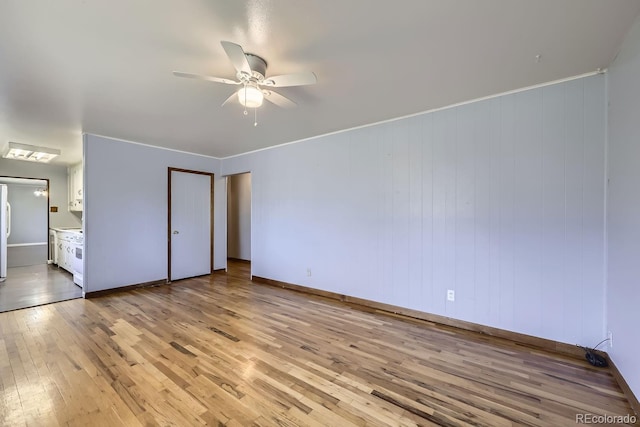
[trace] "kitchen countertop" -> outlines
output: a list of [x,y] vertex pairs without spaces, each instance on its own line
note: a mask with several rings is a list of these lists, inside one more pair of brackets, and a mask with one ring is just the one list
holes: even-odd
[[61,232],[78,233],[82,233],[82,229],[80,228],[64,228],[66,227],[56,228],[54,227],[50,229],[53,230],[57,232]]

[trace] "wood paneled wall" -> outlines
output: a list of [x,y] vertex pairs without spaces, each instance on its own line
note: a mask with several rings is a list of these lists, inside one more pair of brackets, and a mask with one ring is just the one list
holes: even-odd
[[[222,160],[222,175],[250,170],[253,176],[252,271],[254,275],[450,317],[563,342],[593,345],[604,336],[604,236],[606,93],[604,76],[597,75],[434,112],[348,131]],[[448,288],[456,292],[455,302],[445,299]]]

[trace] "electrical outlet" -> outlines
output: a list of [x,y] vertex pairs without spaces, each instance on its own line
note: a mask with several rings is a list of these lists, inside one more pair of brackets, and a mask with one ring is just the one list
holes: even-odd
[[450,301],[455,301],[455,291],[453,290],[447,290],[447,300]]
[[609,348],[612,348],[613,346],[612,332],[610,331],[609,331],[607,336],[609,345]]
[[312,276],[312,273],[310,268],[307,268],[307,276],[310,277]]

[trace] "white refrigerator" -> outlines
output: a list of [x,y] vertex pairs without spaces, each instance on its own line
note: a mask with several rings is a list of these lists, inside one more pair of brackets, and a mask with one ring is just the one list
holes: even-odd
[[7,273],[7,243],[11,228],[11,212],[10,205],[8,201],[8,188],[6,184],[0,184],[0,282],[2,282],[6,279]]

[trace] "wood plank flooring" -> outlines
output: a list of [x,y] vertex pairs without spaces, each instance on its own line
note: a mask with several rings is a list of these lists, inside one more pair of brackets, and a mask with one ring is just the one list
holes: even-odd
[[6,280],[0,283],[0,312],[25,308],[82,297],[82,289],[73,283],[73,275],[53,265],[41,264],[30,266],[9,268]]
[[238,264],[230,272],[87,300],[81,299],[0,314],[0,424],[15,426],[91,425],[96,426],[178,425],[253,426],[508,426],[512,425],[551,426],[575,425],[576,413],[628,415],[632,411],[608,370],[593,368],[584,361],[524,347],[507,341],[422,322],[368,312],[343,303],[272,287],[253,284],[247,279],[248,264]]

